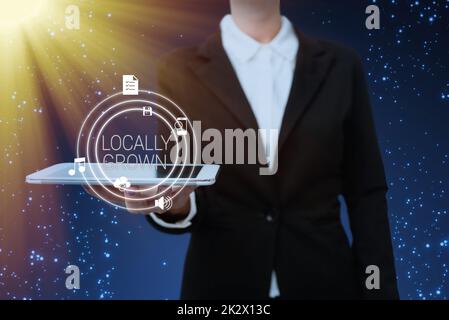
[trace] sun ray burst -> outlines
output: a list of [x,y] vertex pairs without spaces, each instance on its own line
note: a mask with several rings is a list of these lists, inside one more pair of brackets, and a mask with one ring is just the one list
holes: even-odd
[[[158,57],[166,46],[167,39],[182,30],[194,33],[200,30],[196,22],[205,17],[198,13],[183,11],[174,0],[169,6],[165,0],[144,1],[102,0],[97,1],[89,0],[68,1],[64,0],[0,0],[0,151],[0,173],[3,181],[0,187],[0,228],[3,251],[21,252],[32,242],[34,236],[27,232],[31,220],[25,213],[44,213],[35,217],[40,223],[58,225],[59,216],[45,214],[47,209],[59,203],[55,189],[50,187],[32,188],[24,183],[25,175],[59,161],[71,161],[69,155],[73,156],[77,133],[82,120],[95,103],[120,90],[122,74],[133,73],[141,76],[143,85],[149,86],[153,83],[151,73]],[[68,5],[77,5],[80,10],[80,30],[71,30],[66,27],[65,12]],[[0,264],[19,271],[26,267],[19,255],[9,258],[0,254]],[[40,201],[28,201],[31,195]]]

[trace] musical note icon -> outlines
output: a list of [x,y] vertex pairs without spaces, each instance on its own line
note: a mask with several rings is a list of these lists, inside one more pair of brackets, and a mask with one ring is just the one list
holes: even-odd
[[85,172],[85,157],[80,157],[82,158],[76,158],[74,159],[73,168],[68,171],[68,174],[71,176],[75,175],[76,170],[75,169],[75,168],[78,163],[78,171],[82,173]]

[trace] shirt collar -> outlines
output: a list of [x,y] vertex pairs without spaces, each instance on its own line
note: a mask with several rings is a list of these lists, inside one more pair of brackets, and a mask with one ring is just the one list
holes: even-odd
[[272,41],[266,44],[261,44],[240,30],[233,20],[232,16],[228,14],[222,20],[220,24],[222,42],[227,53],[231,54],[241,61],[246,62],[255,56],[261,47],[266,46],[270,48],[283,57],[288,60],[293,61],[296,57],[299,45],[299,41],[292,25],[288,19],[283,16],[281,22],[281,29]]

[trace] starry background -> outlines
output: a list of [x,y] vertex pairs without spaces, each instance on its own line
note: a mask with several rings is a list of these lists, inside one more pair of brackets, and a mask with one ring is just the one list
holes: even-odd
[[[190,235],[168,235],[151,228],[142,217],[128,214],[89,196],[78,186],[27,186],[23,181],[27,174],[55,163],[73,160],[77,131],[83,119],[94,105],[108,95],[121,89],[121,74],[135,74],[140,80],[140,88],[154,88],[154,65],[159,57],[175,47],[195,45],[216,30],[221,17],[228,11],[227,0],[180,0],[87,1],[53,2],[41,22],[16,32],[15,39],[2,43],[0,59],[0,177],[0,299],[178,299],[183,261]],[[447,122],[449,118],[449,0],[334,1],[330,0],[301,1],[283,0],[283,13],[304,32],[351,46],[358,51],[364,62],[371,93],[376,124],[390,188],[388,195],[391,227],[401,299],[447,299],[449,295],[448,275],[449,271],[449,134]],[[68,32],[63,26],[64,7],[69,3],[79,4],[81,11],[81,30]],[[365,27],[365,7],[373,2],[381,8],[381,30],[368,31]],[[69,291],[65,287],[65,266],[77,264],[82,272],[80,290]]]

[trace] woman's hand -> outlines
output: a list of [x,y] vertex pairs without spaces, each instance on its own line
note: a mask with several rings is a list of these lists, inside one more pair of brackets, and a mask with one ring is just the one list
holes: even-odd
[[[196,186],[185,186],[175,197],[175,194],[182,188],[179,186],[160,186],[151,190],[144,191],[152,186],[133,186],[129,188],[129,191],[122,192],[112,186],[106,186],[93,185],[85,187],[86,192],[93,196],[102,198],[114,204],[121,206],[126,207],[129,212],[136,214],[148,214],[149,210],[143,208],[155,207],[152,212],[159,214],[179,216],[181,220],[183,216],[187,216],[190,210],[190,195],[196,188]],[[172,198],[172,206],[168,211],[155,206],[155,195],[160,192],[159,197],[163,196]],[[125,199],[121,199],[113,194],[122,193]],[[144,198],[151,198],[153,199],[144,200]]]
[[[159,192],[159,196],[170,197],[172,200],[172,207],[167,211],[156,206],[152,211],[152,212],[160,214],[166,214],[164,213],[180,216],[187,216],[190,210],[190,194],[197,188],[194,186],[186,186],[179,192],[181,188],[180,186],[175,186],[169,187],[163,186],[156,190],[143,191],[143,189],[148,189],[150,186],[136,186],[129,188],[133,191],[125,191],[125,203],[128,210],[133,213],[142,213],[139,208],[151,207],[155,207],[155,195]],[[152,200],[138,200],[151,197],[152,197]],[[148,214],[148,212],[143,212],[144,214]]]

